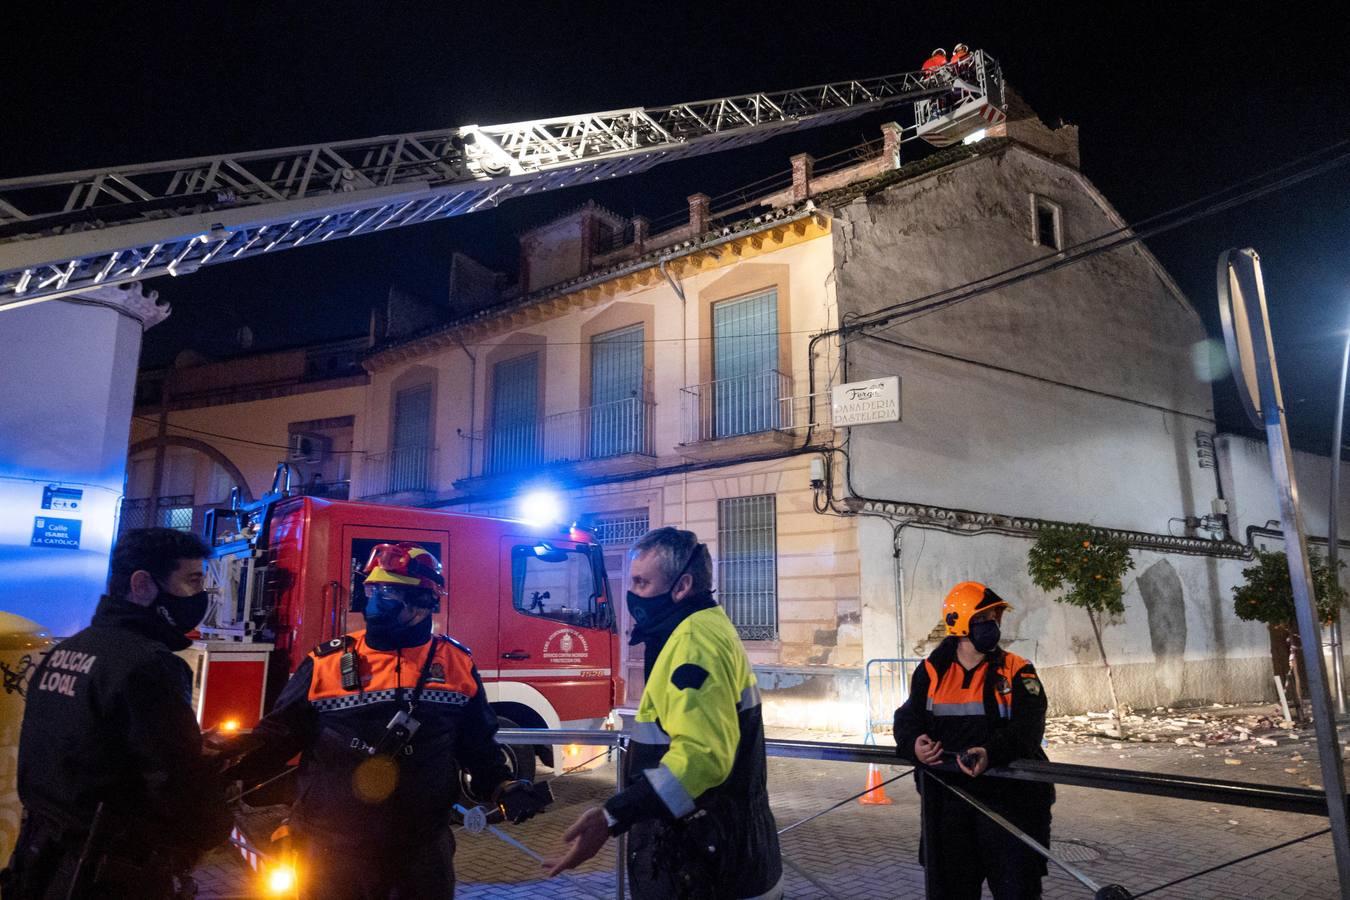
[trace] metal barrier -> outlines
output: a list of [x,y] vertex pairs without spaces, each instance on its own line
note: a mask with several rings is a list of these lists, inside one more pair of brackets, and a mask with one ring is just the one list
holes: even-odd
[[[864,668],[864,689],[867,705],[866,743],[874,743],[874,734],[878,727],[890,728],[893,723],[892,717],[895,710],[904,703],[908,696],[909,680],[907,665],[917,666],[925,660],[920,657],[900,657],[896,658],[874,658],[866,660]],[[886,711],[884,717],[878,717],[876,710]]]
[[[1317,789],[1237,782],[1228,780],[1039,761],[1017,761],[1007,766],[988,769],[980,776],[1064,785],[1326,817],[1327,803],[1324,792]],[[1075,867],[1062,859],[960,789],[938,778],[928,777],[975,807],[1104,900],[1144,895],[1325,833],[1324,829],[1192,874],[1167,885],[1156,886],[1134,896],[1118,885],[1100,886]],[[894,747],[794,740],[765,740],[767,756],[835,762],[915,766],[915,762],[897,756]],[[627,733],[603,730],[501,729],[496,737],[504,744],[577,744],[618,749],[617,788],[623,788],[623,757],[628,739]],[[953,762],[931,767],[915,768],[887,780],[886,785],[917,771],[927,775],[960,771]],[[621,836],[616,860],[616,898],[623,900],[625,848]],[[780,830],[781,834],[867,794],[867,789]],[[784,864],[833,897],[833,893],[784,857]]]

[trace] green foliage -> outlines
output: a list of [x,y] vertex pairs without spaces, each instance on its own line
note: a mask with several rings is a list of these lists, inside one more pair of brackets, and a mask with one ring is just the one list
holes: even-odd
[[1043,528],[1028,554],[1028,573],[1037,587],[1047,591],[1066,590],[1058,601],[1085,608],[1091,613],[1119,614],[1124,612],[1122,579],[1125,573],[1134,566],[1126,541],[1086,524]]
[[[1295,624],[1294,598],[1287,556],[1283,551],[1266,552],[1258,551],[1256,564],[1242,571],[1246,583],[1233,587],[1235,614],[1241,619],[1294,628]],[[1344,602],[1346,593],[1337,583],[1325,557],[1309,553],[1309,561],[1314,585],[1316,610],[1319,620],[1325,622],[1331,620],[1337,605]],[[1343,569],[1345,563],[1337,563]]]

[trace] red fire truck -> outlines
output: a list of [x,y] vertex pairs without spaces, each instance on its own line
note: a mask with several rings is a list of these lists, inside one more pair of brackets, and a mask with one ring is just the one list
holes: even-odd
[[[350,609],[353,590],[360,590],[360,571],[375,544],[408,541],[423,546],[444,563],[447,596],[433,626],[470,648],[502,727],[592,728],[608,718],[623,695],[614,609],[600,545],[586,530],[414,508],[289,496],[280,490],[254,503],[208,512],[205,532],[214,554],[207,562],[211,607],[187,656],[194,669],[194,702],[201,727],[246,730],[258,721],[307,652],[323,641],[364,627],[362,616]],[[515,763],[520,777],[532,777],[535,755],[521,753]],[[554,765],[553,747],[539,746],[535,752],[546,765]]]

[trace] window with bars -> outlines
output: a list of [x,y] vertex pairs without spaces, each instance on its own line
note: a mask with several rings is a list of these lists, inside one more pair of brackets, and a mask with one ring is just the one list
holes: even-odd
[[489,437],[487,462],[489,473],[499,473],[524,468],[537,463],[542,449],[539,436],[538,383],[538,354],[530,354],[496,363],[493,368],[492,424]]
[[723,437],[760,432],[778,427],[778,401],[779,397],[777,291],[772,289],[752,295],[714,304],[712,308],[714,381],[712,395],[713,437]]
[[397,391],[395,398],[393,446],[390,453],[388,492],[394,492],[426,489],[429,485],[431,442],[431,402],[432,392],[430,384]]
[[591,399],[588,458],[596,459],[646,451],[644,436],[646,428],[643,400],[644,342],[645,328],[639,324],[596,336],[591,340],[590,375]]
[[598,518],[590,529],[598,541],[603,545],[626,545],[634,543],[649,530],[649,515],[645,512],[628,515],[603,517]]
[[718,500],[718,574],[719,596],[727,613],[743,640],[774,640],[777,636],[776,533],[776,504],[774,495],[762,495]]

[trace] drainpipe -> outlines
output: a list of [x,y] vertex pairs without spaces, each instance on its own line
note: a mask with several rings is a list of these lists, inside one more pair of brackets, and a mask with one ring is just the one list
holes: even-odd
[[[906,520],[897,522],[893,526],[893,557],[896,601],[895,606],[896,614],[897,656],[903,658],[906,654],[904,615],[905,608],[904,599],[904,573],[902,559],[902,531],[910,523]],[[908,677],[902,662],[901,667],[902,680]],[[905,681],[906,688],[909,683]]]
[[[686,296],[680,284],[674,280],[667,269],[667,264],[674,256],[662,256],[658,262],[658,269],[681,302],[681,344],[682,358],[681,379],[687,381],[687,301]],[[688,474],[685,470],[681,475],[681,499],[682,505],[681,526],[687,528],[688,523],[687,500],[687,490]]]
[[469,421],[469,456],[466,477],[473,477],[475,439],[474,432],[474,422],[476,407],[476,357],[470,352],[457,331],[455,337],[461,348],[471,362]]

